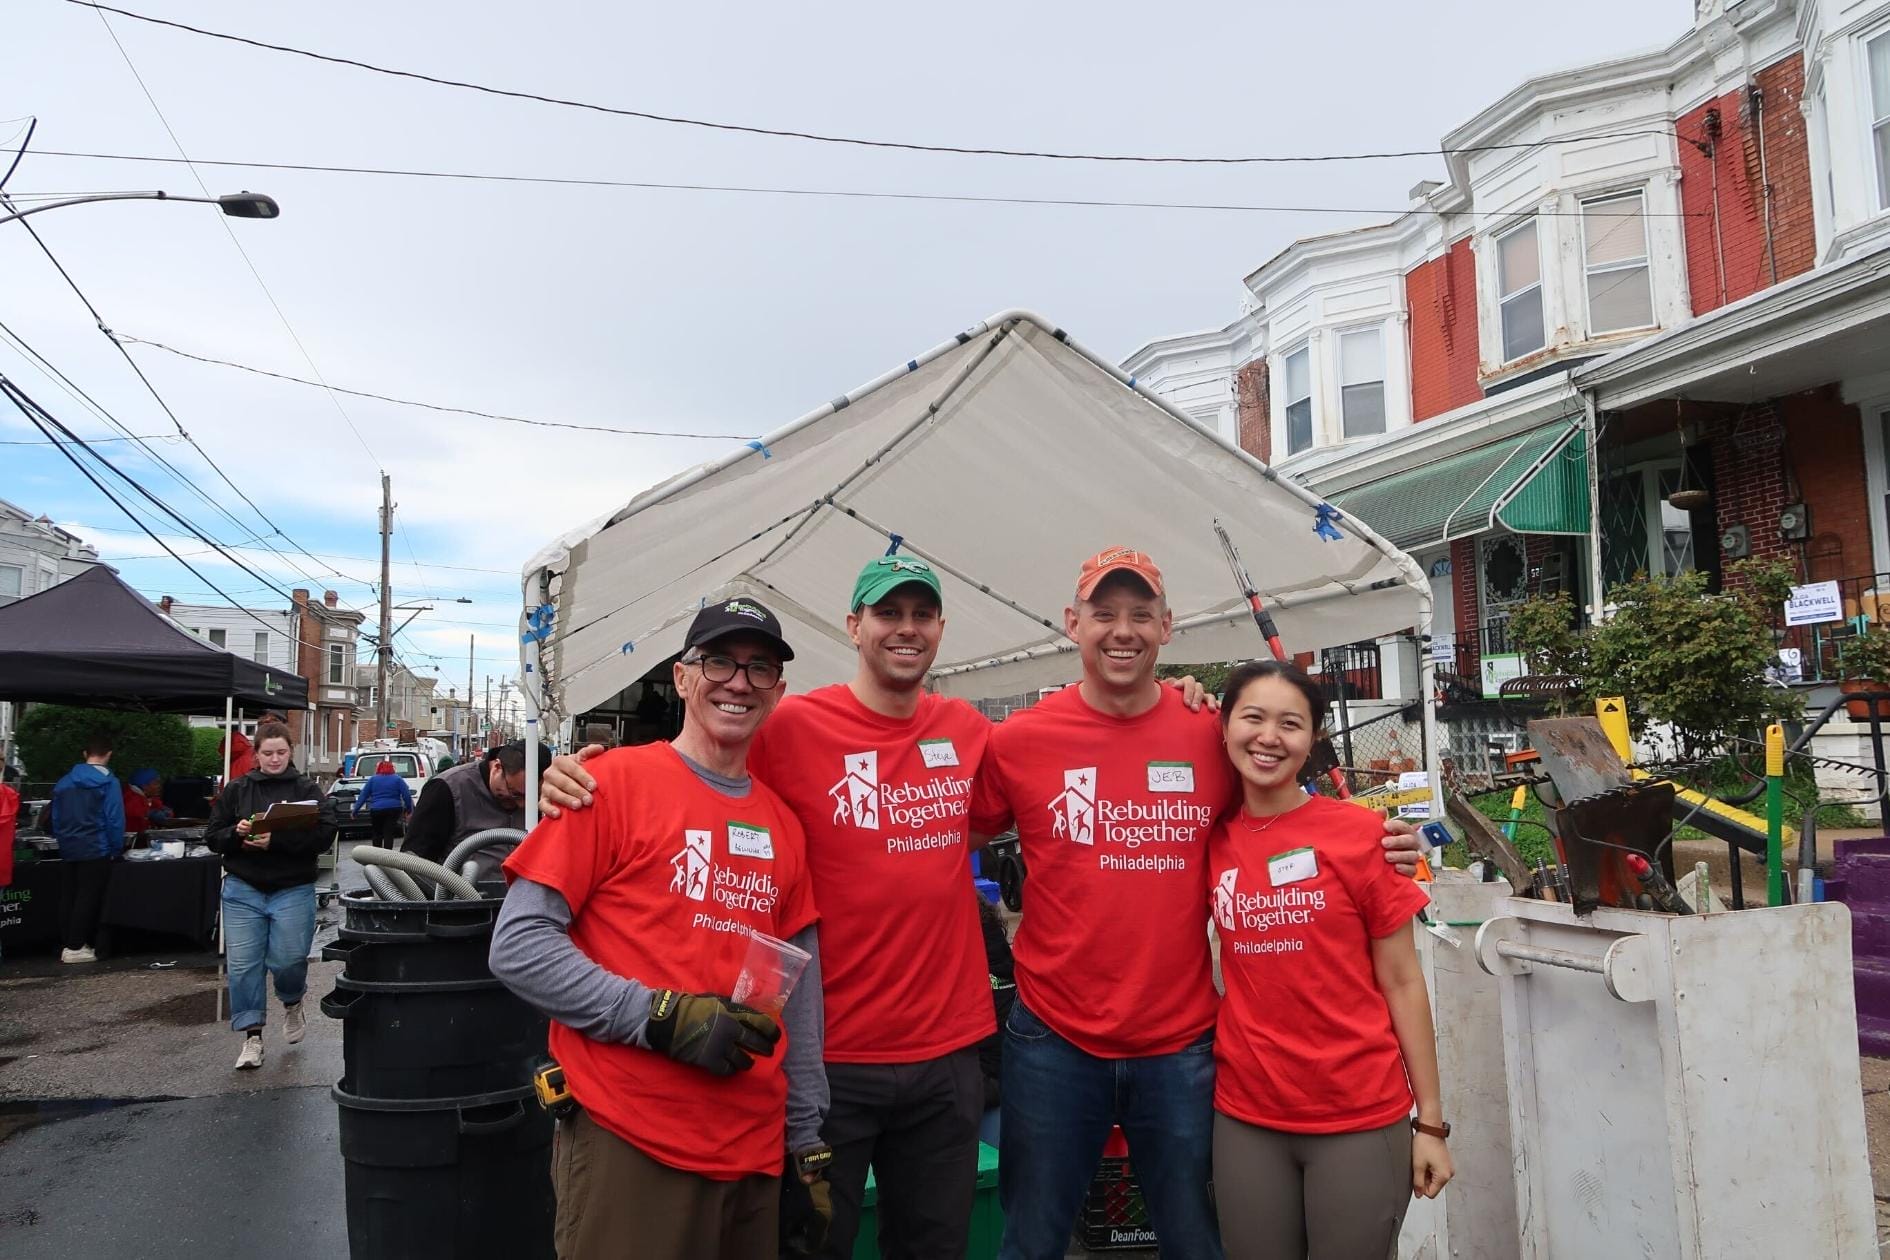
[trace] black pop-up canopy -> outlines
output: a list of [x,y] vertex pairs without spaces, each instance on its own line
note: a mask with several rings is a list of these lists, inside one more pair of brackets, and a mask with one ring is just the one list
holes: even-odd
[[61,703],[93,707],[204,714],[223,712],[228,701],[251,709],[272,708],[286,712],[307,708],[307,683],[302,677],[211,647],[176,626],[102,564],[45,591],[0,609],[0,700]]

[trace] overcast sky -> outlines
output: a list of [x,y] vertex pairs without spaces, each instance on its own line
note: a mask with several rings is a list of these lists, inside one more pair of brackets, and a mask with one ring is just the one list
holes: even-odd
[[[1243,213],[909,201],[416,179],[198,166],[209,191],[263,190],[283,205],[277,222],[227,220],[205,206],[99,205],[52,211],[32,221],[113,330],[304,378],[314,366],[332,385],[493,412],[594,425],[748,436],[771,430],[1001,308],[1033,307],[1113,359],[1160,335],[1223,324],[1237,313],[1240,278],[1293,239],[1391,217],[1387,214]],[[1121,153],[1304,154],[1426,148],[1528,76],[1670,43],[1692,18],[1687,0],[1597,0],[1578,6],[1475,0],[1340,0],[1324,4],[1037,4],[734,6],[344,0],[292,7],[220,0],[121,0],[127,9],[247,37],[449,78],[669,115],[926,144]],[[1413,183],[1440,174],[1441,158],[1210,169],[922,154],[737,135],[486,96],[203,38],[54,0],[11,0],[0,68],[0,120],[40,120],[11,194],[143,189],[198,193],[189,168],[43,155],[50,150],[194,158],[776,188],[1400,209]],[[515,673],[519,566],[543,544],[728,443],[567,433],[341,397],[134,347],[131,353],[204,450],[299,544],[330,559],[299,561],[354,605],[370,604],[380,468],[394,477],[398,600],[473,598],[423,615],[400,640],[403,658],[463,681],[469,633],[479,636],[477,674]],[[139,435],[172,432],[169,421],[22,228],[0,228],[0,319]],[[141,591],[214,602],[205,585],[159,551],[49,446],[0,444],[0,496],[82,533]],[[127,442],[98,448],[179,511],[227,542],[245,536]],[[0,370],[82,435],[110,430],[9,345],[0,344]],[[266,529],[186,445],[156,447],[252,528]],[[210,580],[258,608],[283,601],[214,555],[191,555]],[[223,228],[234,230],[294,331],[292,337]],[[38,437],[10,407],[0,417],[0,441]],[[259,565],[286,588],[311,582],[268,556]],[[112,39],[114,33],[176,135],[174,142]]]

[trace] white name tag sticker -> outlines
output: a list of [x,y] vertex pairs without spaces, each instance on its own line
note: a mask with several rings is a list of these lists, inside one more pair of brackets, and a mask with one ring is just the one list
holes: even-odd
[[765,828],[731,821],[728,825],[728,846],[731,854],[754,858],[772,860],[774,856],[769,830]]
[[936,739],[919,741],[918,745],[924,764],[928,768],[956,767],[960,764],[953,745],[950,739]]
[[1195,788],[1194,768],[1191,762],[1181,761],[1152,761],[1147,764],[1147,790],[1153,793],[1193,792]]
[[1268,860],[1269,875],[1272,886],[1279,887],[1315,877],[1318,873],[1315,852],[1311,847],[1305,847],[1278,854]]

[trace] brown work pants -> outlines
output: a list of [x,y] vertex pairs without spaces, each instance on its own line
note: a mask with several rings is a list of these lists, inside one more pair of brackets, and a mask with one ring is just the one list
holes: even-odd
[[665,1166],[601,1126],[581,1109],[557,1125],[552,1171],[558,1209],[554,1237],[559,1260],[620,1260],[631,1255],[641,1260],[774,1260],[778,1253],[779,1178],[760,1174],[725,1182]]

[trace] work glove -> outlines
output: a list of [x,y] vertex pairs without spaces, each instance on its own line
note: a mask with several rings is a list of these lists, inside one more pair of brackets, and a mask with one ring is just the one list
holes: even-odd
[[736,1003],[724,996],[681,993],[671,988],[655,991],[645,1036],[652,1049],[721,1077],[752,1068],[755,1057],[771,1056],[782,1032],[771,1016]]
[[831,1187],[824,1175],[834,1156],[829,1148],[821,1145],[791,1156],[782,1180],[782,1201],[780,1213],[781,1247],[783,1253],[790,1256],[811,1256],[819,1254],[826,1244],[833,1217]]

